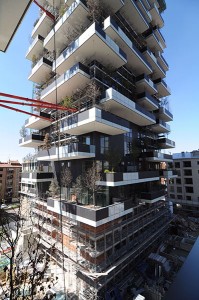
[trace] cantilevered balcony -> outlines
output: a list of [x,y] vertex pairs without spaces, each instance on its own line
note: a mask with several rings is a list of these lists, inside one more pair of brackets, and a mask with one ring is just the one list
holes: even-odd
[[144,56],[137,48],[134,44],[127,36],[124,32],[117,24],[113,19],[112,17],[108,17],[104,22],[104,29],[107,34],[123,49],[126,54],[128,59],[127,62],[127,66],[132,69],[135,75],[140,73],[142,72],[148,74],[152,73],[152,69],[150,65],[147,61]]
[[164,49],[165,47],[166,49],[166,42],[158,26],[154,26],[156,27],[153,27],[153,29],[155,33],[156,36],[162,45]]
[[31,134],[25,137],[20,139],[19,142],[19,146],[22,147],[29,147],[36,148],[41,145],[42,145],[44,140],[44,136],[37,134]]
[[53,172],[44,172],[35,171],[31,172],[22,172],[21,177],[21,183],[29,183],[30,181],[33,182],[42,182],[51,181],[54,176]]
[[142,153],[141,157],[148,161],[155,162],[171,162],[173,161],[172,156],[172,155],[167,154],[159,152],[160,151],[147,151],[149,152]]
[[135,27],[136,32],[139,34],[143,33],[145,31],[149,28],[149,26],[148,22],[145,17],[141,11],[138,7],[135,0],[126,0],[125,2],[125,6],[123,6],[120,10],[120,12],[122,15],[128,22],[134,29]]
[[136,124],[140,126],[145,126],[153,124],[155,124],[156,120],[154,115],[139,105],[123,95],[115,90],[111,88],[109,88],[106,92],[105,98],[101,100],[100,104],[101,103],[105,109],[108,108],[111,113]]
[[104,6],[105,4],[105,8],[106,10],[106,6],[112,13],[116,13],[124,4],[124,0],[113,0],[115,1],[109,0],[101,0],[99,1],[103,3]]
[[165,69],[162,66],[158,61],[156,57],[154,55],[149,48],[145,47],[142,51],[142,52],[144,56],[150,64],[153,70],[153,79],[162,78],[164,78],[166,75]]
[[167,138],[164,137],[162,138],[157,139],[157,142],[160,148],[163,149],[175,148],[175,142]]
[[147,10],[149,10],[151,6],[151,5],[148,0],[142,0],[143,5],[145,6]]
[[61,120],[61,126],[60,131],[68,134],[79,135],[95,131],[100,132],[111,135],[116,135],[124,133],[129,131],[129,122],[106,111],[104,111],[96,107],[91,108],[91,109],[66,117]]
[[150,29],[148,30],[143,34],[147,43],[147,45],[153,52],[160,51],[158,52],[163,52],[165,47],[164,46],[159,39],[156,33],[156,30]]
[[155,94],[157,93],[157,89],[156,86],[150,78],[145,74],[142,74],[137,77],[136,78],[136,82],[137,92],[139,93],[148,92],[150,94]]
[[31,44],[26,54],[26,58],[30,60],[32,60],[32,59],[34,56],[37,57],[41,55],[43,51],[43,43],[44,39],[41,35],[37,35]]
[[37,35],[40,35],[45,38],[50,31],[52,27],[54,22],[53,19],[46,15],[48,14],[45,13],[44,12],[38,21],[35,25],[32,32],[32,35],[31,35],[33,39],[36,38]]
[[45,78],[50,75],[50,74],[52,70],[52,61],[44,57],[42,57],[36,64],[32,69],[30,74],[28,78],[30,80],[39,84],[43,83],[45,82]]
[[88,9],[85,4],[86,2],[83,0],[78,0],[74,2],[73,2],[66,12],[64,14],[59,20],[56,24],[54,28],[51,30],[47,36],[44,41],[44,47],[51,51],[55,50],[54,49],[54,34],[56,38],[56,45],[57,49],[62,49],[67,42],[68,38],[70,38],[71,34],[75,29],[78,25],[86,28],[90,21],[89,22],[88,15]]
[[171,94],[170,89],[167,85],[166,83],[163,79],[159,78],[160,79],[157,79],[153,81],[156,85],[158,91],[158,95],[160,98],[163,97],[169,96]]
[[120,186],[132,184],[136,184],[138,183],[155,181],[159,180],[159,171],[141,171],[139,172],[117,173],[107,173],[103,174],[102,180],[98,182],[99,185],[106,186]]
[[[51,122],[50,115],[46,113],[42,112],[39,112],[38,117],[34,116],[32,116],[28,119],[25,122],[25,126],[26,128],[30,128],[40,130],[46,127],[50,126]],[[39,116],[44,117],[48,119],[50,120],[46,120],[39,117]]]
[[150,22],[151,24],[152,18],[151,13],[148,11],[150,7],[150,5],[147,9],[147,7],[143,1],[141,0],[135,0],[135,2],[143,15],[149,24]]
[[147,192],[142,192],[140,195],[139,200],[146,203],[154,203],[161,200],[165,200],[165,197],[167,193],[164,189],[162,190]]
[[151,130],[157,133],[166,133],[170,132],[170,126],[168,124],[163,121],[159,119],[158,120],[157,118],[156,123],[155,125],[151,125]]
[[159,64],[163,68],[165,72],[169,70],[169,66],[167,62],[159,51],[158,53],[157,51],[156,56],[157,60]]
[[153,19],[152,22],[152,24],[159,27],[160,28],[164,26],[164,21],[155,3],[153,3],[150,10],[150,13]]
[[68,69],[76,63],[78,57],[78,61],[82,61],[87,60],[88,63],[96,59],[98,61],[105,66],[110,66],[110,60],[112,63],[112,68],[116,69],[127,63],[127,59],[126,55],[112,39],[108,36],[106,34],[97,23],[93,23],[80,37],[69,45],[56,60],[56,63],[53,64],[53,70],[55,70],[55,65],[57,73],[61,74],[67,69]]
[[136,103],[140,104],[143,107],[150,111],[157,110],[159,106],[159,102],[148,93],[146,92],[142,93],[141,93],[137,95]]
[[162,120],[166,122],[171,121],[173,120],[173,116],[169,110],[168,111],[165,107],[161,107],[155,112],[158,117]]
[[[129,214],[129,212],[133,212],[133,207],[134,205],[132,201],[130,200],[125,201],[117,203],[104,207],[95,207],[83,205],[79,205],[75,203],[71,203],[63,200],[62,203],[62,208],[61,212],[64,216],[69,217],[74,220],[96,227],[109,222],[116,218],[118,218],[118,215],[123,216]],[[58,200],[54,199],[48,199],[47,202],[47,207],[48,211],[52,211],[57,213],[60,214],[60,205]],[[113,212],[117,212],[119,213],[115,213]],[[83,226],[82,229],[83,231]]]
[[89,71],[88,67],[87,67],[80,63],[77,63],[63,74],[60,76],[42,91],[41,95],[41,99],[48,102],[53,103],[55,104],[58,100],[58,104],[65,96],[71,96],[77,89],[81,89],[84,88],[89,81],[90,79]]
[[60,159],[63,160],[80,159],[87,158],[91,158],[95,157],[95,147],[94,145],[90,145],[79,143],[73,143],[71,144],[59,147],[54,147],[48,150],[42,150],[38,152],[38,160],[45,161],[56,161]]

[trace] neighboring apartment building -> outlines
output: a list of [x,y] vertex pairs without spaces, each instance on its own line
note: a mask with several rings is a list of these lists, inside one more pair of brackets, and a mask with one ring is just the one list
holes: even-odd
[[13,161],[9,160],[7,163],[1,162],[0,163],[0,176],[1,198],[1,203],[5,203],[9,202],[16,201],[19,199],[20,186],[20,182],[22,165],[17,161]]
[[[23,163],[22,182],[22,198],[29,199],[33,206],[32,210],[37,218],[46,222],[41,226],[37,225],[42,239],[42,244],[46,251],[66,272],[65,289],[76,295],[80,299],[114,299],[126,286],[135,266],[157,246],[165,236],[172,216],[165,201],[166,187],[161,179],[175,177],[172,170],[168,170],[168,163],[172,161],[172,156],[161,152],[161,149],[175,148],[175,143],[166,137],[171,130],[167,122],[172,121],[173,117],[161,100],[170,95],[170,91],[164,80],[168,66],[162,54],[166,45],[160,29],[164,24],[161,13],[166,7],[165,1],[161,0],[100,0],[100,7],[92,7],[92,1],[79,0],[53,1],[57,8],[52,7],[52,1],[39,1],[48,4],[44,7],[55,16],[55,21],[42,11],[32,31],[33,41],[25,57],[33,62],[32,70],[28,78],[36,84],[36,92],[40,99],[56,104],[65,103],[76,108],[75,112],[60,112],[48,109],[38,111],[38,118],[32,117],[25,122],[25,127],[35,131],[20,140],[19,144],[23,147],[31,147],[37,149],[37,155]],[[84,187],[76,202],[77,194],[71,189],[68,199],[48,197],[48,189],[53,176],[61,183],[61,173],[66,167],[70,168],[74,181],[93,165],[96,160],[98,170],[101,174],[101,179],[96,183],[102,187],[97,191],[95,207],[89,191]],[[51,144],[46,151],[46,142]],[[47,132],[50,137],[47,142]]]
[[173,203],[175,208],[183,210],[196,215],[199,215],[199,156],[199,150],[195,150],[191,152],[185,152],[177,153],[173,154],[173,168],[177,171],[178,177],[174,179],[174,178],[169,180],[168,189],[168,196]]

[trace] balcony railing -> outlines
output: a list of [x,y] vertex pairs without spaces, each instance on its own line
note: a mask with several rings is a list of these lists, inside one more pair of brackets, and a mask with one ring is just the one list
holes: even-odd
[[148,98],[154,105],[155,106],[159,106],[159,102],[148,93],[146,92],[142,92],[144,93],[139,93],[137,96],[137,98],[138,100],[142,98]]

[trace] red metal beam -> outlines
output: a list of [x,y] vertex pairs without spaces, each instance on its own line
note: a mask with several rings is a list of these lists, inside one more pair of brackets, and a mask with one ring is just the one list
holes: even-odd
[[[55,107],[50,105],[50,103],[48,104],[44,103],[43,105],[43,103],[41,104],[27,103],[14,101],[4,100],[4,99],[2,100],[1,98],[0,103],[6,103],[18,105],[29,106],[33,107],[44,108],[55,109]],[[56,109],[59,110],[67,111],[69,110],[65,107],[61,106],[57,106]]]
[[19,96],[11,94],[4,93],[0,92],[0,96],[2,96],[16,99],[20,100],[24,100],[24,101],[36,103],[39,104],[37,105],[39,108],[39,105],[43,105],[43,104],[50,105],[51,107],[51,109],[56,109],[68,111],[72,112],[76,112],[78,110],[74,108],[69,108],[51,103],[43,101],[30,98]]
[[34,116],[38,118],[43,119],[49,121],[50,121],[50,119],[45,117],[41,116],[31,113],[29,113],[29,112],[14,108],[6,105],[0,104],[0,108],[1,107],[8,109],[13,110],[16,112],[24,113],[29,115]]
[[36,4],[36,5],[40,7],[40,9],[44,11],[48,17],[50,17],[54,22],[55,20],[55,16],[53,15],[48,11],[41,5],[35,0],[32,1]]

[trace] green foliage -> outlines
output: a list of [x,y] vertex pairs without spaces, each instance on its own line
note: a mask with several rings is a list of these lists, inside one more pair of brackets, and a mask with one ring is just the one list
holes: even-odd
[[61,102],[60,101],[60,105],[65,107],[68,108],[73,108],[73,103],[72,105],[73,100],[72,102],[72,97],[65,96],[67,97],[63,98]]

